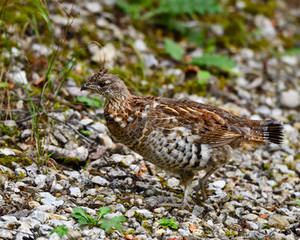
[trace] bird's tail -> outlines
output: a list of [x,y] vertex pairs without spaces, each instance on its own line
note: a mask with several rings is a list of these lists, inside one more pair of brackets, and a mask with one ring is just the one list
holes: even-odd
[[283,140],[283,126],[280,122],[272,120],[268,120],[264,121],[251,121],[251,129],[249,133],[245,136],[249,142],[254,142],[260,143],[271,142],[276,144],[280,144]]

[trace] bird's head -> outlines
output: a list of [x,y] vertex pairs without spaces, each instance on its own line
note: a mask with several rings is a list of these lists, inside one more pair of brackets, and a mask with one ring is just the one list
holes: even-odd
[[126,86],[122,80],[116,75],[108,73],[107,70],[102,70],[92,75],[88,81],[84,84],[82,85],[81,90],[90,90],[95,92],[105,97],[105,98],[112,99],[123,98],[130,95],[130,94]]

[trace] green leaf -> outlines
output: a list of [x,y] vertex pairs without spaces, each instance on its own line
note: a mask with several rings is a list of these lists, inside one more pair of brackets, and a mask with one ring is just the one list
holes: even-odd
[[86,225],[97,225],[98,221],[88,214],[86,212],[83,208],[77,207],[75,207],[71,210],[73,211],[71,215],[73,217],[81,224]]
[[159,223],[163,228],[167,228],[168,227],[174,229],[178,229],[178,227],[175,220],[174,219],[170,219],[162,218],[160,222]]
[[198,84],[202,85],[207,83],[207,81],[211,76],[210,72],[202,70],[198,72],[197,75],[198,80],[197,78],[197,80]]
[[98,97],[94,96],[96,97],[79,96],[77,96],[77,97],[77,101],[83,103],[84,103],[89,106],[92,107],[99,108],[103,106],[103,101],[101,101]]
[[225,70],[229,70],[232,68],[236,67],[236,63],[232,60],[226,56],[215,54],[208,54],[206,55],[201,56],[203,57],[199,57],[193,58],[190,64],[194,64],[199,66],[216,67]]
[[299,55],[300,53],[300,48],[292,48],[287,50],[281,55]]
[[89,130],[80,130],[80,132],[84,135],[89,136],[92,132]]
[[184,54],[184,52],[180,45],[173,41],[174,40],[169,39],[165,39],[165,49],[168,54],[174,59],[179,61],[180,60],[181,60]]
[[165,0],[161,0],[160,3],[159,7],[156,12],[174,15],[188,14],[191,15],[195,13],[200,14],[202,15],[207,13],[214,14],[223,12],[222,6],[216,1],[214,0]]
[[4,88],[8,87],[8,83],[4,82],[0,82],[0,88]]
[[101,222],[100,227],[104,229],[107,232],[111,230],[113,228],[117,229],[118,231],[122,232],[123,230],[121,223],[122,222],[126,220],[127,219],[123,216],[118,216],[108,219],[101,219]]
[[102,217],[110,212],[110,208],[106,206],[105,207],[101,207],[98,211],[98,214],[99,218],[103,218]]
[[300,200],[295,202],[297,203],[296,204],[299,206],[300,206]]
[[66,225],[61,225],[59,226],[54,228],[50,233],[51,234],[55,233],[56,232],[60,238],[61,240],[63,237],[63,236],[68,234],[69,230],[69,229],[64,226]]

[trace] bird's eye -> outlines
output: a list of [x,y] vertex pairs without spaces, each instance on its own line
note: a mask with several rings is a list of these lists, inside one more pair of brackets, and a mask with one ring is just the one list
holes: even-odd
[[105,83],[104,82],[100,82],[99,85],[100,87],[104,87],[105,85]]

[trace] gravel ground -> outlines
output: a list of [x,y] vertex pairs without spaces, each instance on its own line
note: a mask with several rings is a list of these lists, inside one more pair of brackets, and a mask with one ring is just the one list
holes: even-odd
[[[0,132],[0,158],[25,156],[29,159],[0,165],[0,239],[60,239],[56,233],[50,234],[51,230],[64,224],[69,230],[69,235],[63,239],[173,239],[254,239],[295,240],[300,238],[300,84],[299,55],[285,55],[267,58],[267,79],[261,76],[266,68],[264,52],[244,48],[236,50],[232,57],[237,63],[235,80],[225,92],[212,87],[209,96],[203,97],[183,93],[174,95],[175,99],[187,97],[195,101],[217,105],[235,113],[248,116],[254,119],[272,118],[284,122],[285,139],[281,145],[270,144],[248,151],[236,152],[231,161],[212,176],[208,188],[210,193],[209,197],[203,206],[196,205],[187,210],[165,207],[158,204],[171,198],[176,201],[181,201],[182,190],[178,179],[156,168],[141,157],[112,139],[105,125],[102,108],[72,108],[49,112],[47,121],[41,120],[40,127],[45,138],[43,146],[46,152],[53,153],[47,162],[39,168],[36,162],[36,150],[32,135],[31,120],[26,119],[27,113],[23,111],[27,92],[17,89],[12,89],[21,97],[13,106],[20,111],[14,120],[1,119],[1,123],[10,130],[19,129],[20,135],[16,137]],[[158,57],[146,43],[144,35],[129,24],[124,29],[115,24],[117,17],[104,9],[113,8],[113,1],[106,1],[72,4],[67,1],[62,1],[61,6],[80,14],[74,20],[71,27],[74,32],[92,17],[96,20],[95,33],[107,42],[115,40],[122,41],[127,36],[135,40],[133,44],[140,53],[147,67],[146,72],[148,76],[162,69],[167,69],[166,74],[172,74],[178,79],[184,78],[184,72],[167,58]],[[26,62],[22,57],[26,49],[35,52],[36,56],[49,57],[51,51],[47,46],[34,41],[30,37],[20,40],[20,48],[14,48],[14,67],[7,76],[9,81],[16,84],[32,84],[40,79],[39,73],[25,71]],[[277,25],[276,29],[268,18],[258,14],[253,20],[265,38],[281,47],[278,36],[283,33],[290,37],[300,29],[289,21],[290,16],[300,19],[300,8],[289,9],[287,17],[282,10],[288,8],[283,1],[277,1],[281,8],[276,12]],[[111,211],[105,218],[124,215],[127,220],[122,224],[124,231],[105,232],[101,227],[83,227],[71,215],[73,207],[82,207],[89,215],[96,216],[99,208],[105,206],[110,207]],[[91,61],[97,62],[105,57],[109,66],[121,65],[126,59],[126,47],[122,46],[118,50],[112,42],[103,47],[89,46]],[[50,17],[54,24],[57,39],[61,36],[63,27],[68,24],[67,18],[56,13],[54,4],[49,4]],[[62,90],[64,97],[81,96],[89,93],[80,91],[80,85],[70,77],[66,82]],[[160,222],[163,218],[174,219],[179,229],[163,228]],[[79,73],[83,71],[83,64],[77,64],[74,69]],[[166,85],[161,88],[162,94],[173,87]],[[78,134],[81,130],[90,131],[88,136]],[[193,49],[190,56],[199,54],[199,49]],[[210,82],[213,87],[216,80],[213,76]],[[220,27],[213,26],[212,31],[219,31]],[[19,38],[18,34],[10,33],[15,39]],[[125,17],[120,20],[127,23],[129,19]],[[76,158],[76,164],[68,164],[68,160],[72,162]],[[131,56],[131,61],[137,61],[136,57]]]

